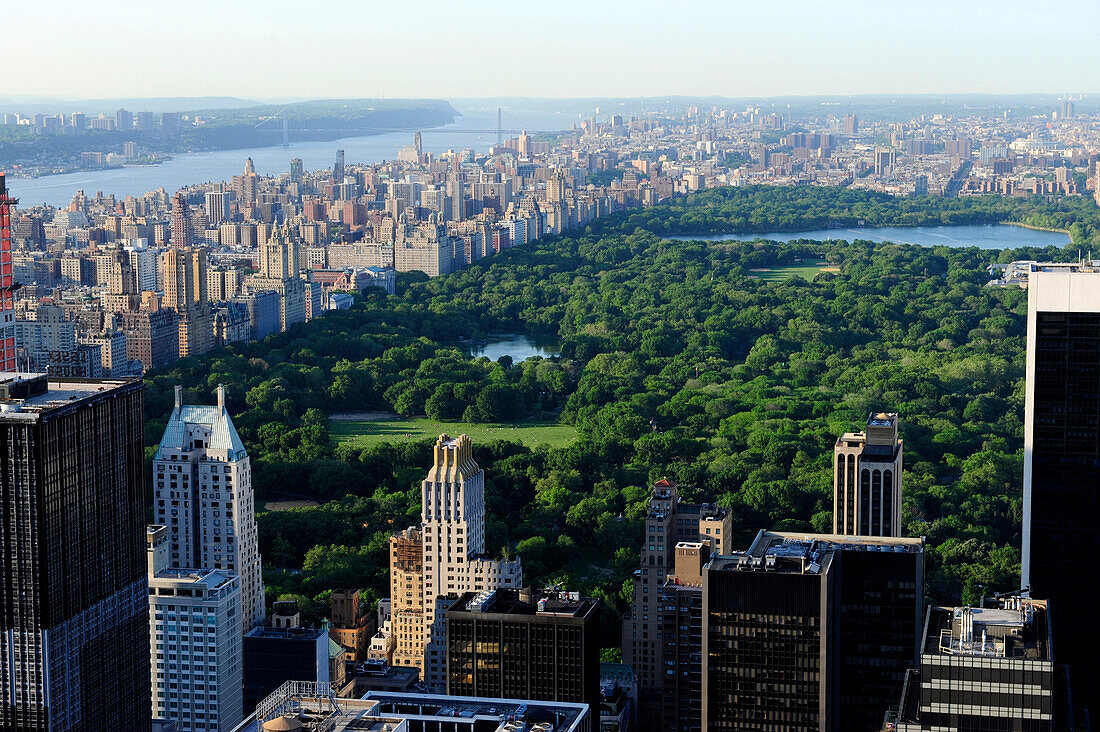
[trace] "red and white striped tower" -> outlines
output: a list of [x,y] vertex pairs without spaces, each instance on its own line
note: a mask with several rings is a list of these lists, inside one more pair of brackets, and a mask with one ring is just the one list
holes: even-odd
[[17,201],[8,195],[4,173],[0,173],[0,372],[16,372],[15,314],[14,309],[14,285],[10,214],[11,208]]

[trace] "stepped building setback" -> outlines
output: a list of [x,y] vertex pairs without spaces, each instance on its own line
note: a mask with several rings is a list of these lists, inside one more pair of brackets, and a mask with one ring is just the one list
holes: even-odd
[[519,560],[490,559],[485,554],[484,472],[473,458],[471,440],[465,435],[452,438],[445,434],[439,437],[434,448],[434,464],[422,484],[422,519],[420,527],[411,527],[391,539],[391,558],[392,640],[381,638],[377,643],[395,646],[392,656],[394,664],[418,667],[428,688],[443,690],[447,684],[446,610],[463,593],[489,591],[501,588],[518,589],[522,583],[522,568]]
[[[711,504],[689,504],[681,501],[677,483],[663,478],[654,484],[646,518],[640,568],[634,571],[634,592],[631,607],[624,617],[622,643],[624,662],[633,667],[638,678],[639,694],[639,718],[643,729],[657,728],[665,714],[664,707],[682,707],[681,698],[673,692],[674,679],[666,673],[667,665],[675,660],[665,658],[666,649],[673,653],[677,641],[663,636],[665,622],[681,611],[679,601],[690,602],[690,591],[669,587],[666,593],[680,596],[674,609],[662,602],[662,594],[670,577],[675,577],[679,545],[683,542],[705,544],[707,553],[726,554],[732,552],[732,517],[727,509]],[[668,711],[675,717],[679,711]]]

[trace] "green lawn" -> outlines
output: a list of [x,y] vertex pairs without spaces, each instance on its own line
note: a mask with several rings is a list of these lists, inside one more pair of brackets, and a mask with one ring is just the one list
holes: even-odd
[[576,428],[552,422],[524,421],[504,424],[453,422],[444,422],[422,418],[405,418],[394,416],[358,421],[332,420],[330,424],[330,433],[337,442],[352,442],[365,446],[381,441],[406,439],[417,440],[446,433],[450,435],[467,434],[475,443],[501,439],[517,441],[529,446],[548,445],[555,447],[567,445],[576,439]]
[[829,271],[834,272],[839,271],[839,268],[829,266],[827,262],[810,263],[770,268],[752,269],[750,276],[767,281],[782,281],[797,276],[811,279],[819,273]]

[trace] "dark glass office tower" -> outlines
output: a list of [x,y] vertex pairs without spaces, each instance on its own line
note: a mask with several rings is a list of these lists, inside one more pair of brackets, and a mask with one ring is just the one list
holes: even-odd
[[916,662],[922,626],[923,594],[923,541],[919,539],[798,534],[762,531],[746,552],[714,557],[703,569],[703,646],[702,729],[783,732],[868,732],[881,729],[884,712],[897,704],[906,670]]
[[1086,632],[1095,622],[1100,582],[1100,269],[1082,265],[1038,265],[1029,274],[1029,297],[1025,415],[1024,496],[1022,573],[1024,586],[1030,586],[1032,596],[1049,600],[1054,633],[1063,640],[1058,649],[1059,661],[1069,666],[1071,683],[1078,705],[1100,684],[1096,661],[1100,646],[1096,633]]
[[142,383],[120,381],[48,380],[45,375],[0,373],[0,509],[4,528],[0,534],[0,691],[0,730],[149,730],[151,724],[148,591],[144,543],[145,517]]
[[536,594],[505,589],[497,589],[475,593],[466,593],[446,612],[447,634],[447,693],[451,695],[587,703],[596,715],[599,709],[599,640],[596,636],[595,613],[598,601],[585,599],[571,593]]

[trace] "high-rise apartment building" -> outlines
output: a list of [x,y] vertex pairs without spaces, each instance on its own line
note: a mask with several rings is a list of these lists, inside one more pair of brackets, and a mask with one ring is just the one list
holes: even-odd
[[581,598],[574,593],[551,592],[542,594],[504,589],[463,594],[446,612],[447,662],[447,693],[453,695],[587,703],[594,712],[599,709],[599,640],[596,636],[596,612],[598,601]]
[[[422,483],[422,519],[419,529],[412,527],[391,541],[391,558],[398,555],[402,562],[393,575],[401,577],[404,587],[397,587],[393,599],[393,628],[398,637],[393,663],[421,668],[423,680],[432,688],[443,689],[446,683],[446,609],[463,593],[499,589],[518,589],[523,580],[520,560],[493,560],[485,556],[485,534],[484,473],[473,458],[472,443],[465,434],[453,439],[444,433],[435,443],[433,467]],[[410,544],[418,539],[422,543],[419,557]],[[422,596],[416,597],[417,584],[422,588]]]
[[291,160],[289,173],[291,182],[300,182],[304,175],[304,165],[302,159],[296,157]]
[[163,306],[175,311],[178,316],[179,354],[181,358],[204,354],[213,348],[212,312],[208,295],[207,252],[206,248],[172,248],[161,253],[161,269],[163,274],[164,290]]
[[893,148],[880,147],[875,149],[874,156],[874,173],[877,175],[890,175],[893,171],[896,161],[897,151]]
[[424,649],[426,628],[424,622],[423,558],[424,546],[419,527],[410,527],[404,531],[390,537],[390,589],[391,611],[390,635],[387,639],[383,631],[384,647],[392,649],[392,665],[416,667],[424,676]]
[[[1059,660],[1068,665],[1074,690],[1100,689],[1100,670],[1096,664],[1100,643],[1094,633],[1077,632],[1092,625],[1100,598],[1100,433],[1100,269],[1085,265],[1032,265],[1028,275],[1028,315],[1026,365],[1023,490],[1022,585],[1031,589],[1032,596],[1048,599],[1052,607],[1055,630],[1073,637],[1059,645]],[[1077,699],[1083,703],[1086,697],[1078,692]]]
[[898,435],[898,415],[894,413],[873,413],[868,416],[865,430],[857,433],[845,433],[839,437],[834,447],[834,486],[833,533],[866,536],[901,536],[903,444]]
[[179,359],[179,331],[177,314],[170,309],[158,309],[118,312],[118,323],[126,337],[127,359],[140,361],[146,371],[161,368]]
[[154,516],[158,524],[168,527],[170,547],[169,563],[173,568],[217,570],[239,575],[242,634],[264,620],[265,609],[249,457],[225,406],[225,389],[219,386],[216,406],[183,405],[181,388],[176,386],[174,407],[153,460],[154,498]]
[[923,608],[923,540],[888,537],[875,538],[761,531],[746,552],[713,557],[703,570],[702,629],[702,730],[770,730],[774,732],[861,732],[881,729],[884,711],[895,705],[907,669],[915,664],[922,630]]
[[173,247],[181,248],[194,246],[194,231],[189,206],[182,194],[178,193],[172,198],[171,229],[171,242]]
[[305,283],[299,275],[299,248],[297,238],[291,231],[289,226],[285,224],[281,227],[275,227],[267,241],[259,246],[259,273],[246,278],[245,287],[252,293],[271,291],[278,292],[280,300],[280,330],[285,331],[294,324],[306,322]]
[[677,545],[682,542],[699,542],[707,544],[712,555],[732,552],[732,517],[726,509],[710,504],[689,504],[681,502],[677,483],[663,479],[654,484],[646,518],[645,537],[641,552],[641,563],[634,575],[634,594],[630,609],[624,617],[622,643],[624,662],[632,666],[637,674],[639,687],[640,723],[647,729],[660,723],[665,695],[665,640],[663,636],[664,611],[660,599],[662,589],[674,571]]
[[0,535],[0,609],[0,730],[150,730],[150,699],[148,607],[144,541],[145,528],[143,387],[140,382],[47,379],[47,375],[2,373],[0,377],[0,427],[4,457],[0,469],[3,526]]
[[709,558],[710,544],[703,542],[677,542],[674,563],[659,592],[658,599],[664,668],[660,728],[666,732],[701,732],[702,668],[702,569]]
[[857,115],[853,113],[850,113],[845,116],[843,131],[845,135],[854,136],[858,134],[859,128],[859,120]]
[[240,631],[241,595],[237,577],[225,571],[171,568],[168,530],[162,526],[149,526],[147,533],[150,641],[153,709],[154,718],[174,720],[178,732],[233,729],[244,719],[243,692],[242,635]]
[[231,210],[232,192],[230,191],[218,190],[205,193],[205,206],[208,224],[209,227],[216,228],[229,219],[231,214]]
[[15,203],[15,199],[9,196],[7,191],[5,175],[0,172],[0,372],[13,372],[17,369],[16,360],[15,316],[13,287],[15,283],[12,253],[11,226],[11,206]]
[[960,732],[986,732],[990,730],[1024,730],[1042,732],[1070,729],[1062,676],[1065,671],[1054,663],[1050,618],[1046,601],[1010,597],[982,607],[929,607],[925,621],[919,666],[909,673],[887,723],[898,732],[931,732],[939,729]]

